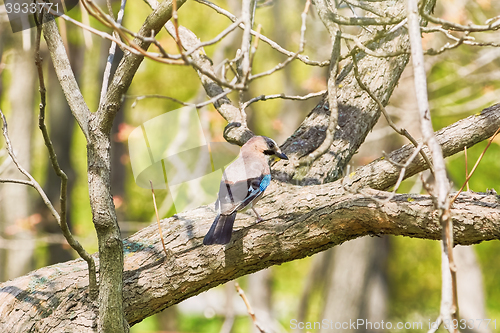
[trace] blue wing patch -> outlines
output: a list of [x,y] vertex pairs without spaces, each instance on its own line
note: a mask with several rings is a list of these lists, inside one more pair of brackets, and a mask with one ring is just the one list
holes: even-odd
[[264,177],[261,181],[261,182],[259,186],[260,187],[260,191],[262,192],[267,188],[270,183],[271,179],[271,175],[269,174],[268,174],[264,176]]

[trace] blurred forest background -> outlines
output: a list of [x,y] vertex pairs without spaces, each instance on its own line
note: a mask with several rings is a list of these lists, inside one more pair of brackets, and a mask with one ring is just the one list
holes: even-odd
[[[277,266],[239,279],[263,327],[276,332],[291,332],[290,321],[320,321],[324,318],[336,321],[363,318],[373,321],[423,322],[425,328],[439,313],[440,291],[440,244],[436,241],[384,236],[360,238],[311,257]],[[187,66],[171,66],[144,60],[128,92],[127,101],[114,123],[112,190],[122,233],[124,237],[155,221],[150,191],[134,184],[127,147],[128,136],[132,129],[157,116],[180,107],[176,102],[161,98],[146,98],[135,101],[135,96],[152,94],[167,95],[186,102],[199,103],[207,99],[195,70]],[[7,114],[12,142],[21,162],[43,186],[52,201],[57,202],[60,183],[52,169],[37,124],[39,96],[36,92],[38,84],[33,52],[35,28],[12,34],[4,7],[0,5],[0,108]],[[500,101],[500,48],[463,46],[426,58],[428,88],[435,131]],[[36,268],[78,257],[66,243],[57,225],[33,189],[14,184],[1,184],[0,189],[0,281],[12,279]],[[74,121],[52,67],[46,48],[42,42],[42,52],[48,97],[47,116],[50,134],[62,168],[69,176],[71,230],[89,253],[97,251],[96,235],[92,223],[87,186],[85,140]],[[132,327],[131,332],[251,332],[255,330],[243,303],[231,282],[170,308]],[[500,329],[500,243],[495,241],[469,247],[456,246],[460,310],[463,317],[496,319]],[[91,110],[97,108],[101,82],[110,43],[57,18],[80,87]],[[281,143],[291,134],[320,99],[304,101],[273,100],[255,103],[247,110],[249,127],[257,134],[269,136]],[[293,62],[290,66],[253,84],[245,94],[245,100],[263,94],[279,94],[302,95],[326,89],[327,67],[309,67],[300,62]],[[303,0],[268,0],[259,2],[255,22],[262,25],[262,32],[288,50],[298,50]],[[461,23],[483,23],[486,19],[500,15],[500,2],[496,0],[438,0],[434,16]],[[417,107],[414,95],[412,70],[409,64],[386,108],[399,127],[404,127],[416,138],[420,138]],[[206,6],[190,1],[179,10],[179,22],[196,33],[201,40],[210,40],[231,23]],[[381,119],[349,166],[351,171],[406,143]],[[470,190],[480,192],[492,189],[500,190],[500,136],[490,148],[470,182]],[[331,47],[327,31],[313,9],[308,14],[305,54],[315,60],[329,60]],[[224,120],[211,105],[198,110],[207,141],[223,141]],[[238,47],[242,32],[237,30],[220,43],[204,48],[216,65]],[[140,1],[128,1],[123,24],[135,32],[150,12],[149,5]],[[258,72],[271,68],[287,58],[261,42],[255,57],[254,70]],[[447,159],[448,174],[457,189],[465,180],[465,159],[462,153]],[[158,191],[157,198],[161,218],[176,214],[168,191]],[[3,148],[0,152],[0,176],[9,178],[17,173]],[[448,41],[440,34],[423,34],[424,49],[438,49]],[[102,30],[106,29],[77,6],[68,15]],[[424,193],[419,176],[403,182],[399,192]],[[157,37],[166,50],[176,54],[176,44],[169,35],[163,32]],[[237,0],[219,0],[218,5],[239,15],[241,3]],[[469,170],[485,146],[484,142],[468,150]],[[500,31],[481,34],[484,40],[500,42]],[[340,4],[341,9],[352,16],[349,6]],[[116,14],[121,3],[114,1],[113,7]],[[106,3],[96,2],[105,9]]]

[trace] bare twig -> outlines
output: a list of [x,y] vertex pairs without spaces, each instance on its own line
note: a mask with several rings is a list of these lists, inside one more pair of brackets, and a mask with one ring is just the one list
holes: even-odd
[[[238,18],[228,11],[207,0],[196,0],[197,3],[203,4],[215,10],[216,12],[229,18],[233,22],[237,22]],[[291,57],[296,53],[286,50],[277,43],[261,34],[260,39],[271,47],[279,52],[284,54]],[[330,60],[319,62],[310,60],[307,56],[301,55],[297,55],[297,59],[308,65],[314,66],[318,66],[322,67],[330,65]],[[251,34],[255,36],[257,35],[257,31],[251,30]],[[245,29],[245,25],[243,23],[238,26],[242,29]]]
[[[111,73],[111,69],[115,54],[116,50],[116,44],[113,40],[110,47],[104,74],[101,91],[100,103],[103,103],[107,90]],[[117,23],[121,25],[123,19],[126,2],[128,0],[122,0],[120,9],[118,13],[117,19]],[[109,7],[110,15],[113,15],[112,8],[109,1]]]
[[421,27],[422,32],[426,33],[430,33],[439,32],[443,34],[448,38],[456,42],[454,43],[447,43],[437,50],[432,49],[432,48],[425,51],[425,54],[430,55],[437,55],[449,50],[459,47],[460,45],[464,45],[484,47],[500,47],[500,43],[492,42],[484,42],[476,41],[474,37],[469,35],[470,31],[465,31],[462,37],[458,37],[454,36],[450,31],[445,29],[441,26],[435,26],[431,27]]
[[32,182],[24,180],[14,179],[8,179],[0,178],[0,183],[12,183],[25,185],[30,186],[34,188],[36,188],[35,187]]
[[235,282],[235,287],[237,292],[244,302],[246,306],[248,313],[250,316],[256,328],[262,333],[266,333],[266,330],[260,326],[260,325],[257,321],[255,314],[244,292],[237,282]]
[[394,57],[400,55],[409,54],[409,52],[403,51],[387,52],[375,51],[369,48],[370,45],[379,41],[383,38],[395,32],[401,28],[406,25],[407,20],[406,18],[386,32],[384,29],[380,30],[370,38],[364,41],[362,41],[357,37],[353,35],[342,33],[342,38],[354,41],[356,45],[348,52],[340,57],[340,61],[345,59],[351,57],[359,51],[357,50],[361,50],[370,55],[375,57],[382,58]]
[[489,140],[488,143],[479,157],[471,171],[466,177],[466,179],[464,183],[459,190],[455,195],[450,202],[450,207],[460,194],[463,190],[463,189],[469,181],[486,152],[489,147],[498,133],[500,132],[500,128],[497,129],[497,130]]
[[329,120],[329,124],[326,133],[325,138],[319,147],[318,147],[311,153],[299,160],[299,166],[310,166],[315,160],[328,151],[333,142],[335,130],[337,129],[338,119],[337,87],[336,82],[338,71],[338,64],[340,56],[340,48],[341,46],[340,29],[334,39],[334,43],[332,51],[330,73],[328,80],[328,100],[330,113]]
[[204,102],[196,104],[184,102],[172,97],[168,96],[155,94],[135,96],[131,95],[126,95],[122,98],[129,99],[133,98],[135,99],[131,106],[133,108],[136,106],[138,101],[148,98],[153,98],[168,99],[180,104],[186,106],[194,107],[198,109],[210,104],[215,103],[219,100],[227,95],[233,91],[231,90],[226,90],[218,95]]
[[[45,123],[46,89],[45,87],[42,66],[42,59],[40,55],[40,41],[42,30],[42,26],[38,24],[35,45],[35,63],[37,68],[39,80],[40,101],[39,108],[39,127],[45,142],[54,171],[61,180],[60,197],[60,215],[55,217],[61,229],[64,236],[67,240],[69,244],[88,264],[89,276],[89,291],[90,297],[96,299],[98,292],[95,262],[91,256],[73,236],[68,226],[66,217],[67,213],[67,185],[68,177],[60,167],[57,158],[54,148],[49,136]],[[7,127],[5,119],[3,119],[5,128],[5,136],[7,140]],[[29,178],[33,184],[35,181],[30,175]],[[42,17],[41,14],[39,20],[41,21]]]
[[410,166],[418,154],[422,152],[423,144],[424,143],[421,143],[416,146],[414,151],[410,156],[407,161],[403,164],[398,163],[391,160],[389,156],[386,156],[389,162],[401,168],[399,177],[389,197],[388,197],[381,203],[384,203],[390,201],[394,196],[399,188],[400,185],[405,178],[407,168]]
[[[438,143],[433,131],[428,101],[426,76],[423,59],[423,54],[417,0],[408,0],[408,26],[413,64],[416,95],[420,114],[421,125],[421,129],[423,136],[423,141],[428,145],[431,150],[435,174],[435,193],[431,193],[435,199],[437,209],[442,227],[442,286],[440,316],[442,320],[452,322],[453,319],[457,319],[458,313],[458,306],[456,292],[456,267],[453,258],[453,231],[448,194],[450,186],[446,173],[444,158],[441,147]],[[451,326],[448,329],[450,333],[459,331]]]
[[439,18],[433,16],[428,14],[421,10],[420,15],[427,20],[433,23],[443,25],[441,26],[445,29],[457,31],[472,32],[494,31],[500,29],[500,20],[497,16],[493,21],[489,20],[489,23],[485,25],[480,25],[472,24],[464,25],[456,23]]
[[261,95],[253,98],[242,104],[241,107],[243,109],[247,108],[249,105],[259,101],[264,101],[274,99],[278,99],[299,100],[305,100],[316,97],[324,95],[327,91],[328,90],[324,90],[317,92],[308,94],[303,96],[296,96],[286,95],[283,93],[279,94],[265,95]]
[[468,32],[466,32],[464,36],[461,37],[456,39],[456,42],[452,44],[448,43],[447,43],[437,50],[432,49],[432,48],[425,51],[425,54],[435,56],[433,55],[438,55],[448,50],[454,49],[458,47],[463,44],[468,37]]
[[[465,165],[465,176],[467,180],[468,174],[468,161],[467,150],[467,146],[464,146]],[[469,192],[470,191],[469,184],[468,180],[467,182],[466,180],[467,192]]]
[[152,181],[150,181],[152,193],[153,203],[157,220],[158,228],[161,241],[165,255],[168,256],[168,253],[166,248],[165,245],[163,236],[161,226],[157,208],[154,190]]
[[186,55],[185,55],[181,39],[180,40],[179,29],[178,17],[177,8],[177,0],[172,0],[172,17],[171,22],[173,23],[175,32],[175,37],[174,37],[178,50],[181,55],[182,58],[187,65],[189,61]]
[[[355,54],[352,56],[353,64],[354,75],[360,87],[376,102],[389,125],[396,133],[405,137],[417,148],[419,145],[417,142],[406,129],[402,128],[400,130],[392,120],[386,109],[378,97],[373,94],[369,88],[364,83],[361,79],[359,73],[359,69],[357,63],[356,55]],[[434,174],[434,170],[432,164],[427,156],[423,150],[424,149],[418,149],[422,157],[426,162],[432,174]]]
[[292,61],[297,58],[299,54],[303,53],[305,42],[305,34],[307,26],[306,25],[307,14],[312,0],[307,0],[303,11],[301,14],[301,31],[298,51],[292,55],[283,62],[277,65],[273,68],[267,71],[254,75],[250,75],[250,80],[252,80],[265,76],[269,75],[277,71],[282,69],[288,65]]
[[242,20],[238,19],[237,21],[233,23],[212,39],[208,41],[199,43],[199,44],[185,52],[185,55],[188,56],[190,55],[197,50],[203,47],[215,44],[221,40],[226,36],[237,28],[241,24]]

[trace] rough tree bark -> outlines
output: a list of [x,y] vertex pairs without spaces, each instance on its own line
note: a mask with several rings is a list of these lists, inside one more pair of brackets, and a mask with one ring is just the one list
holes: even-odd
[[[223,283],[273,265],[305,257],[352,239],[366,235],[383,234],[402,235],[430,239],[440,239],[440,226],[434,213],[432,200],[426,196],[397,195],[391,202],[381,207],[362,194],[345,194],[338,183],[314,186],[306,193],[299,187],[272,183],[268,197],[262,198],[261,211],[265,221],[255,225],[252,216],[242,216],[233,236],[234,240],[226,247],[215,246],[208,248],[202,245],[202,239],[213,219],[215,213],[211,207],[204,207],[163,220],[162,226],[169,257],[164,255],[155,224],[124,240],[125,262],[124,306],[127,322],[133,324],[176,303]],[[87,283],[86,265],[81,259],[43,268],[19,278],[0,285],[0,327],[9,328],[9,332],[80,332],[92,328],[94,322],[92,305],[86,295]],[[457,201],[453,210],[456,242],[465,245],[474,244],[485,240],[500,239],[500,199],[497,195],[463,194]],[[370,190],[369,195],[382,197],[388,193]]]
[[[333,181],[342,177],[342,172],[377,121],[381,112],[376,102],[365,92],[360,88],[355,78],[352,63],[348,63],[344,66],[337,79],[337,97],[339,105],[338,124],[331,147],[328,152],[317,159],[312,165],[297,169],[294,162],[315,150],[325,139],[330,111],[330,107],[325,99],[308,115],[299,128],[284,144],[282,148],[290,158],[290,161],[280,161],[274,166],[278,171],[275,176],[282,181],[303,185],[318,184]],[[366,56],[363,52],[356,55],[361,79],[383,104],[387,103],[409,59],[409,55],[405,54],[395,57],[378,58]],[[386,28],[372,27],[375,31],[371,36],[363,32],[359,39],[369,39],[379,33],[379,38],[375,38],[373,42],[367,45],[371,49],[381,50],[392,52],[398,50],[405,52],[409,50],[409,40],[408,35],[404,29],[400,29],[393,33],[387,33]],[[331,20],[331,16],[334,11],[329,1],[314,1],[319,15],[332,36],[338,28]],[[383,2],[374,3],[374,6],[383,11],[389,16],[397,17],[405,8],[404,1],[397,1],[389,6]]]
[[[308,187],[308,192],[301,186],[273,183],[259,204],[264,221],[255,225],[253,217],[243,214],[239,220],[231,243],[225,247],[216,246],[208,247],[202,245],[202,239],[213,219],[215,213],[212,207],[203,207],[163,220],[162,227],[169,255],[165,258],[155,224],[140,231],[124,241],[125,260],[124,309],[127,322],[133,324],[176,303],[223,283],[273,265],[305,257],[340,244],[348,240],[367,235],[388,234],[440,240],[441,228],[434,211],[432,199],[424,195],[397,195],[382,207],[369,197],[387,198],[388,192],[364,189],[362,195],[345,192],[343,179],[336,182]],[[40,269],[27,275],[0,285],[0,328],[9,328],[9,332],[78,332],[92,328],[95,323],[95,315],[86,293],[88,283],[86,265],[81,259]],[[452,211],[456,243],[464,245],[474,244],[487,240],[500,239],[500,197],[495,194],[473,194],[463,193],[455,202]],[[459,123],[440,131],[451,138],[450,146],[473,145],[474,140],[480,141],[493,133],[478,131],[477,137],[458,137],[447,131],[460,130]],[[485,117],[496,126],[500,126],[500,104],[484,111],[481,115],[470,117],[460,122],[462,126],[473,126],[477,118]],[[385,176],[375,164],[360,169],[374,168],[376,174],[366,181]],[[392,184],[379,181],[380,188],[386,188]],[[444,154],[449,154],[449,146],[443,145]]]

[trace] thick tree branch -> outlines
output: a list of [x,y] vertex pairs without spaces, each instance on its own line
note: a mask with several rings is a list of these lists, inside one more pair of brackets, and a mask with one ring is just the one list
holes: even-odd
[[[483,110],[481,113],[468,117],[457,122],[436,132],[436,138],[442,149],[445,157],[453,155],[463,150],[464,147],[470,147],[478,143],[491,137],[500,126],[500,103]],[[403,164],[413,152],[414,148],[413,144],[408,144],[399,149],[394,151],[389,154],[388,158],[383,157],[376,160],[365,166],[360,168],[353,173],[344,177],[344,185],[352,191],[356,191],[365,187],[370,187],[375,189],[386,190],[395,184],[399,175],[399,169],[387,159]],[[419,155],[407,169],[405,178],[411,177],[427,168],[427,164]],[[427,151],[428,157],[431,152]]]
[[[330,112],[329,105],[325,99],[315,107],[291,137],[283,144],[282,149],[289,157],[289,161],[279,161],[274,166],[273,178],[283,181],[303,185],[319,184],[333,181],[341,177],[346,166],[380,116],[380,109],[377,103],[367,96],[355,80],[352,63],[346,62],[337,78],[338,126],[335,131],[332,144],[327,152],[316,160],[306,174],[301,173],[301,169],[296,168],[297,160],[315,150],[325,140]],[[362,51],[356,54],[360,77],[377,98],[385,105],[389,99],[409,58],[406,53],[396,57],[384,58],[371,57]],[[374,26],[374,34],[364,33],[359,38],[364,42],[368,40],[373,40],[365,45],[370,49],[391,52],[398,50],[409,51],[409,40],[406,30],[402,28],[393,31]],[[335,34],[336,29],[336,23],[330,20],[330,13],[335,13],[335,9],[327,1],[315,1],[316,6],[319,16],[331,34]],[[388,15],[397,16],[404,8],[404,1],[396,1],[394,6],[386,7]],[[373,6],[383,6],[383,3],[377,3]]]
[[[127,321],[132,324],[183,300],[228,281],[273,265],[305,257],[358,237],[377,234],[401,235],[429,239],[440,239],[441,230],[431,198],[427,196],[396,195],[392,201],[383,206],[379,206],[365,195],[383,198],[388,193],[371,190],[364,195],[356,194],[345,194],[338,183],[311,186],[307,192],[300,187],[289,185],[281,186],[273,183],[267,196],[262,199],[261,209],[265,221],[255,224],[253,217],[243,214],[239,217],[233,240],[228,246],[202,246],[202,239],[213,219],[215,213],[211,207],[202,207],[193,211],[177,215],[162,222],[166,245],[173,254],[169,257],[164,256],[156,225],[144,229],[124,241],[125,259],[125,273],[124,302]],[[0,285],[0,328],[8,328],[10,332],[27,332],[27,326],[39,332],[52,333],[83,330],[93,325],[93,317],[84,293],[87,283],[85,262],[79,260],[40,269],[25,276]],[[487,240],[500,239],[500,198],[496,195],[462,194],[453,207],[454,227],[457,244],[472,244]]]
[[[155,223],[124,241],[125,262],[124,307],[127,321],[133,324],[156,312],[224,282],[270,266],[308,256],[357,237],[376,234],[388,234],[440,240],[441,228],[431,197],[416,195],[397,195],[387,204],[380,206],[370,198],[385,199],[390,193],[364,189],[362,194],[348,193],[344,179],[333,183],[311,186],[305,192],[303,187],[273,183],[259,204],[264,221],[255,225],[253,216],[240,214],[233,240],[227,247],[218,246],[208,247],[201,245],[202,238],[213,221],[215,213],[211,207],[202,207],[164,220],[162,226],[165,242],[172,255],[165,257]],[[0,285],[0,328],[9,328],[9,332],[24,332],[30,329],[52,333],[84,330],[94,326],[96,321],[92,306],[85,292],[87,288],[87,272],[85,262],[76,260],[34,271],[28,275]],[[495,194],[476,194],[462,193],[452,207],[452,215],[456,244],[467,245],[500,238],[500,197]],[[463,146],[469,147],[493,134],[500,123],[500,105],[496,105],[477,115],[465,119],[437,132],[437,140],[442,143],[443,153],[447,156],[462,150]],[[396,182],[399,172],[391,163],[381,160],[361,169],[360,174],[370,172],[376,175],[355,184],[373,185],[387,188]],[[399,154],[405,154],[414,150],[413,146],[400,149]],[[392,168],[392,174],[387,170],[380,172],[387,162]],[[413,171],[426,165],[422,160]],[[381,178],[390,179],[384,183]],[[394,159],[400,155],[393,153]]]

